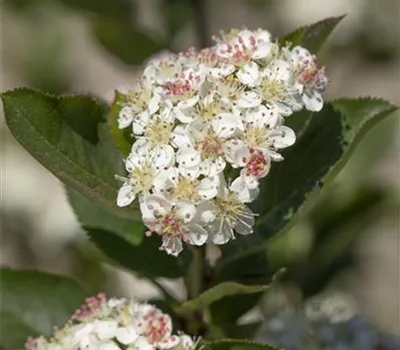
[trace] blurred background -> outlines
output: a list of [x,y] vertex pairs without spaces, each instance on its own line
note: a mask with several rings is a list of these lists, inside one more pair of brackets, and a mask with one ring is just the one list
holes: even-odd
[[[208,36],[233,27],[266,28],[278,37],[300,26],[331,16],[347,14],[327,44],[321,56],[331,80],[327,93],[327,99],[342,96],[380,96],[399,106],[400,1],[395,0],[208,0],[205,5],[206,19],[199,22],[195,15],[199,1],[180,0],[3,0],[1,7],[1,92],[22,85],[54,93],[86,93],[112,100],[114,89],[128,87],[133,84],[141,67],[137,65],[150,55],[168,46],[178,51],[202,43],[195,29],[205,24]],[[271,243],[269,255],[272,266],[288,266],[288,273],[281,285],[264,299],[259,309],[243,318],[244,323],[263,315],[272,321],[258,333],[258,338],[281,344],[276,332],[282,322],[290,323],[294,333],[303,319],[294,310],[305,301],[328,295],[341,295],[339,305],[345,304],[347,312],[357,313],[373,328],[388,334],[400,335],[400,203],[399,114],[394,114],[374,128],[361,143],[345,168],[333,183],[325,187],[321,196],[310,201],[297,225]],[[60,183],[17,144],[8,131],[1,115],[1,266],[32,268],[72,275],[80,279],[94,292],[101,290],[114,295],[135,295],[143,300],[157,295],[157,290],[144,280],[93,259],[90,247],[69,206]],[[181,281],[161,281],[169,286],[178,297],[184,297]]]

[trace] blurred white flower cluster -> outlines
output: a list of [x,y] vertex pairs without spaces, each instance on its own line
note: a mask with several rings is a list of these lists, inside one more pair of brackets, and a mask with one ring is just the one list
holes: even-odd
[[122,349],[129,350],[154,350],[158,349],[183,350],[192,350],[199,349],[198,342],[184,333],[172,334],[172,322],[169,316],[150,304],[140,303],[133,299],[116,299],[112,298],[107,300],[103,293],[97,296],[87,298],[86,303],[79,309],[75,313],[64,328],[55,331],[52,338],[48,339],[44,337],[30,338],[25,345],[25,350],[118,350]]
[[305,308],[306,316],[312,321],[324,320],[324,319],[328,320],[332,323],[336,323],[345,322],[355,316],[357,310],[356,309],[355,303],[349,295],[336,293],[335,294],[325,295],[313,298],[306,303]]
[[215,39],[216,44],[212,47],[197,51],[192,48],[178,55],[167,53],[148,62],[136,87],[125,95],[123,101],[119,101],[119,128],[131,128],[134,141],[130,154],[126,160],[127,177],[119,177],[123,182],[117,198],[118,206],[128,206],[138,197],[144,222],[149,228],[148,233],[156,233],[162,236],[162,249],[176,257],[182,249],[182,241],[195,245],[202,245],[206,243],[223,244],[235,238],[234,232],[244,235],[252,234],[255,216],[246,204],[255,200],[259,193],[259,181],[269,173],[271,162],[284,160],[279,151],[294,144],[296,138],[293,130],[284,125],[285,118],[304,108],[318,112],[323,106],[322,94],[328,81],[323,69],[318,66],[315,57],[303,47],[283,47],[272,41],[269,32],[260,29],[255,31],[245,30],[234,30]]

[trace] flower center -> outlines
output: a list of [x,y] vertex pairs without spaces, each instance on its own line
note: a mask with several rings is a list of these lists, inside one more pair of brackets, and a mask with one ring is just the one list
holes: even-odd
[[160,216],[155,220],[150,223],[144,223],[148,226],[148,230],[146,233],[147,236],[150,236],[153,232],[157,232],[159,235],[173,237],[181,237],[184,241],[188,239],[189,231],[185,224],[183,219],[177,216],[175,212],[172,211],[167,214]]
[[171,189],[171,193],[175,198],[182,199],[186,199],[191,201],[196,202],[199,200],[198,190],[199,182],[198,180],[194,179],[193,180],[182,176],[180,176],[175,186]]
[[151,140],[153,144],[158,145],[164,145],[169,143],[173,125],[172,125],[168,123],[157,120],[157,121],[152,122],[148,129],[146,131],[145,136],[146,136]]
[[246,162],[246,175],[249,176],[254,176],[258,178],[258,177],[262,176],[265,171],[266,167],[268,167],[268,162],[264,155],[262,151],[258,150],[253,149],[255,148],[250,148],[250,156],[248,159],[244,158],[243,161]]
[[197,144],[197,148],[201,151],[202,158],[205,159],[212,158],[216,158],[224,155],[224,141],[222,138],[218,137],[214,131],[210,130],[206,135],[202,141]]
[[312,56],[311,58],[304,60],[298,69],[299,73],[298,78],[300,83],[304,85],[308,88],[321,90],[325,89],[327,83],[327,79],[325,75],[325,67],[319,68],[316,63],[316,57]]
[[229,76],[225,78],[220,78],[219,81],[218,85],[216,87],[222,96],[226,97],[232,101],[238,100],[245,88],[239,81],[235,76],[231,75]]
[[197,113],[200,119],[209,122],[215,119],[217,115],[224,111],[225,109],[221,104],[219,97],[215,97],[212,102],[207,105],[199,105],[198,108]]
[[197,75],[193,75],[191,72],[187,77],[184,77],[169,81],[165,85],[165,87],[169,96],[178,100],[188,99],[194,96],[196,91],[194,87],[199,83],[201,78]]
[[258,88],[259,93],[265,101],[270,102],[274,102],[284,100],[287,92],[284,83],[278,80],[275,80],[263,79],[259,87]]
[[172,78],[175,76],[176,72],[176,66],[173,61],[167,60],[163,60],[157,64],[157,68],[159,72],[160,75],[165,78]]
[[141,87],[139,88],[134,90],[130,90],[128,93],[128,104],[132,107],[134,111],[139,112],[147,109],[148,107],[148,103],[151,98],[152,94],[152,90]]
[[235,192],[230,191],[223,197],[218,197],[214,199],[214,203],[216,207],[216,211],[215,214],[216,218],[227,221],[230,226],[232,226],[236,223],[237,219],[244,207],[243,203],[239,201]]
[[143,316],[143,321],[145,330],[142,335],[152,344],[156,344],[162,340],[168,335],[169,329],[167,319],[167,317],[157,310],[151,310]]
[[268,147],[268,143],[267,139],[268,129],[263,127],[249,126],[248,126],[245,131],[243,137],[244,140],[246,144],[249,148],[266,148]]
[[135,188],[136,192],[149,191],[152,187],[155,174],[154,170],[150,165],[146,164],[145,165],[141,167],[137,167],[133,169],[130,175],[130,179]]

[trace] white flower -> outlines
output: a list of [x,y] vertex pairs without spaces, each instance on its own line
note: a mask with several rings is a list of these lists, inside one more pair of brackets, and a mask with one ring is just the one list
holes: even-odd
[[239,200],[238,195],[233,189],[222,188],[221,195],[214,199],[212,203],[215,207],[215,219],[208,227],[211,242],[215,244],[225,244],[230,240],[235,238],[234,231],[240,234],[245,235],[251,234],[253,232],[254,220],[254,215],[248,207],[243,202]]
[[280,161],[284,159],[277,151],[293,145],[296,139],[294,131],[288,127],[279,124],[277,127],[271,129],[263,126],[248,126],[243,134],[240,138],[230,140],[227,145],[227,160],[235,167],[244,167],[243,157],[246,157],[246,149],[253,149],[257,151],[260,150],[266,158],[269,158],[274,161]]
[[[302,103],[299,101],[298,92],[295,86],[294,86],[291,66],[288,62],[281,60],[274,60],[260,73],[262,78],[260,79],[252,92],[257,92],[251,96],[253,100],[257,101],[259,105],[263,102],[277,107],[280,113],[284,116],[289,116],[295,111],[302,109]],[[244,96],[247,100],[252,99],[248,96]],[[249,106],[254,108],[254,105]]]
[[205,74],[209,77],[211,81],[216,78],[225,77],[231,74],[235,71],[235,66],[231,63],[229,63],[227,59],[218,55],[215,46],[211,48],[207,48],[203,49],[198,53],[194,57],[201,66],[201,70],[205,72]]
[[165,121],[159,118],[154,118],[148,125],[145,130],[143,136],[138,137],[132,147],[131,153],[142,157],[147,157],[149,163],[157,169],[165,168],[173,165],[175,156],[173,148],[170,143],[173,129],[173,124]]
[[138,310],[138,320],[134,323],[139,334],[150,344],[156,348],[163,349],[171,349],[179,343],[179,337],[175,335],[172,335],[172,323],[171,318],[152,305],[145,304]]
[[136,87],[135,89],[129,91],[127,95],[127,99],[119,113],[118,122],[119,129],[125,128],[131,124],[134,120],[138,120],[137,124],[141,125],[141,120],[148,120],[150,116],[157,112],[161,99],[160,90],[150,85],[148,81],[142,80]]
[[67,334],[71,334],[71,339],[66,336],[61,340],[66,349],[68,345],[72,349],[76,348],[93,350],[97,349],[106,350],[117,350],[121,349],[111,340],[115,335],[115,331],[117,330],[117,323],[114,321],[96,320],[93,322],[74,326],[69,329]]
[[316,56],[312,55],[308,50],[299,46],[295,46],[291,51],[286,50],[285,53],[293,66],[296,73],[296,82],[304,104],[306,108],[311,111],[319,111],[322,109],[323,105],[322,93],[325,89],[328,81],[326,76],[324,67],[319,68],[316,61]]
[[[211,91],[200,100],[198,104],[190,108],[185,109],[185,114],[189,122],[196,120],[201,121],[210,122],[225,114],[229,111],[228,105],[224,102],[221,96],[215,91]],[[177,128],[182,127],[182,125],[178,125]]]
[[187,173],[181,174],[177,168],[171,168],[166,171],[162,172],[156,181],[161,193],[162,192],[170,199],[174,201],[179,200],[185,200],[193,202],[195,204],[205,200],[209,200],[213,198],[217,195],[219,184],[219,177],[217,176],[205,177],[201,179],[197,179],[196,176],[189,176]]
[[270,161],[269,157],[266,157],[263,151],[249,148],[239,141],[234,147],[231,153],[231,160],[234,167],[240,167],[244,168],[240,171],[240,176],[235,179],[230,186],[231,190],[236,192],[240,201],[247,203],[251,202],[257,198],[259,193],[259,179],[266,176],[270,169]]
[[160,170],[152,166],[147,158],[132,153],[126,158],[125,165],[126,169],[129,173],[129,178],[118,177],[124,181],[124,182],[119,191],[117,197],[117,205],[121,207],[130,205],[134,200],[138,194],[142,193],[147,194],[154,187],[154,183],[157,183],[157,179],[163,176]]
[[253,108],[248,108],[242,111],[241,115],[245,123],[250,126],[266,127],[267,128],[272,129],[274,128],[283,122],[283,118],[280,113],[278,108],[276,106],[269,104],[262,104],[258,106]]
[[246,88],[239,80],[235,75],[231,75],[224,77],[214,81],[211,86],[211,90],[217,92],[221,98],[224,103],[229,106],[235,106],[240,98],[241,99],[242,95]]
[[216,54],[226,59],[229,64],[236,66],[238,70],[236,74],[241,83],[250,87],[255,86],[260,79],[260,72],[259,65],[253,60],[263,59],[270,55],[274,50],[275,44],[271,43],[270,38],[270,34],[266,31],[260,30],[253,32],[247,29],[240,31],[232,31],[227,35],[222,35],[222,42],[219,42],[216,47]]
[[200,340],[200,338],[196,339],[194,339],[191,337],[185,334],[178,334],[179,339],[179,343],[172,349],[175,350],[193,350],[197,348]]
[[162,245],[160,249],[165,251],[169,254],[177,256],[183,248],[182,241],[186,241],[191,244],[198,245],[202,245],[207,241],[208,235],[206,230],[198,223],[194,219],[197,209],[193,202],[185,200],[178,200],[175,204],[162,195],[150,195],[145,197],[141,205],[143,221],[148,228],[148,234],[155,232],[162,236]]
[[183,123],[187,123],[191,121],[191,117],[187,115],[186,110],[196,105],[200,98],[200,89],[205,80],[205,73],[201,70],[196,71],[192,69],[188,69],[177,78],[167,81],[164,85],[164,94],[166,99],[172,103],[172,113],[176,119]]
[[139,303],[133,299],[118,299],[114,298],[108,301],[103,294],[99,294],[99,296],[87,298],[86,304],[82,305],[64,327],[56,330],[49,340],[42,336],[35,339],[29,338],[25,345],[25,350],[119,350],[123,349],[134,350],[155,350],[159,349],[184,350],[195,350],[198,344],[187,335],[180,332],[176,335],[172,333],[172,322],[170,317],[154,306],[147,304]]
[[235,133],[239,119],[233,114],[226,113],[221,115],[209,123],[200,120],[196,120],[189,124],[187,131],[189,142],[192,146],[182,148],[177,156],[177,160],[182,171],[193,169],[194,165],[198,167],[200,173],[206,176],[213,176],[224,170],[226,163],[224,156],[225,154],[225,141]]
[[181,62],[178,57],[174,54],[170,52],[166,51],[152,57],[148,61],[143,74],[146,80],[150,82],[155,85],[162,85],[168,81],[174,78],[182,72],[182,66]]

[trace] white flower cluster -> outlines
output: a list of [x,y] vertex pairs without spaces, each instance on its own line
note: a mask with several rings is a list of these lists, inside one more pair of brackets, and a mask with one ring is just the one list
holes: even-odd
[[333,294],[323,295],[315,297],[308,301],[305,306],[305,311],[308,318],[312,321],[324,320],[328,320],[332,323],[338,323],[347,321],[356,315],[356,306],[354,301],[350,296],[346,294],[335,293]]
[[245,30],[234,30],[215,39],[215,46],[198,51],[193,48],[182,54],[167,54],[149,61],[137,86],[126,94],[124,100],[119,102],[120,108],[118,122],[121,129],[131,127],[134,140],[131,151],[125,162],[128,177],[118,177],[124,182],[118,194],[117,201],[118,206],[128,206],[138,197],[144,222],[149,228],[148,234],[155,232],[163,237],[161,249],[175,256],[182,250],[182,241],[195,245],[202,245],[206,243],[223,244],[235,238],[234,232],[244,235],[253,233],[254,215],[246,204],[255,200],[259,193],[259,181],[268,174],[271,162],[284,160],[279,151],[295,143],[295,132],[284,124],[285,118],[304,108],[316,112],[323,107],[322,93],[327,83],[324,69],[317,65],[315,56],[302,47],[281,47],[278,43],[271,41],[271,35],[266,31],[260,29],[255,31]]
[[183,350],[192,350],[199,349],[198,343],[189,336],[182,333],[172,334],[172,322],[169,316],[150,304],[140,303],[133,299],[107,299],[101,292],[98,296],[87,298],[86,303],[78,309],[65,327],[55,331],[51,340],[43,337],[27,339],[24,350],[118,350],[122,349],[129,350],[154,350],[158,349]]

